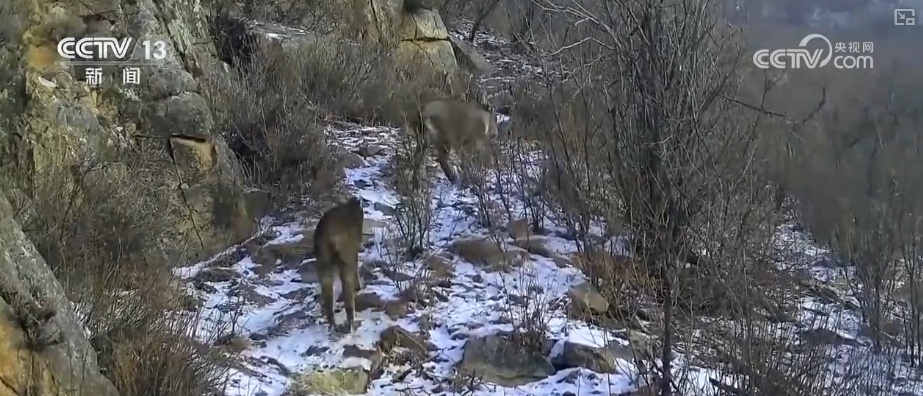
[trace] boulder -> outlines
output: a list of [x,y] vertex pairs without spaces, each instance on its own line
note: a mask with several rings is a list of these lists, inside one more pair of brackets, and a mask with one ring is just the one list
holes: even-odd
[[594,346],[576,342],[564,341],[561,359],[562,366],[569,368],[582,367],[600,373],[613,373],[618,371],[630,369],[635,358],[630,349],[622,345],[616,341],[611,341],[605,346]]
[[573,305],[579,312],[591,314],[601,314],[609,312],[609,303],[607,299],[599,293],[593,285],[587,282],[585,282],[572,287],[568,292],[568,297],[570,297]]
[[459,65],[463,67],[472,74],[479,76],[487,76],[492,74],[498,70],[492,65],[484,56],[480,54],[472,44],[450,34],[449,39],[456,58]]
[[195,139],[174,136],[168,140],[174,172],[172,178],[165,175],[164,183],[178,191],[171,198],[177,212],[173,214],[177,225],[176,241],[186,241],[178,247],[193,250],[190,260],[201,260],[244,240],[255,231],[255,216],[250,214],[247,201],[244,197],[244,187],[241,182],[242,176],[231,151],[223,140],[213,138]]
[[368,387],[370,381],[369,372],[360,367],[350,367],[346,368],[336,368],[324,370],[312,370],[299,375],[295,377],[285,395],[296,396],[321,395],[331,395],[364,394]]
[[357,313],[368,309],[372,309],[383,312],[394,320],[404,317],[410,310],[408,302],[402,299],[396,299],[384,298],[379,294],[372,292],[364,292],[356,295],[355,302],[355,306]]
[[0,366],[0,378],[4,378],[4,386],[0,388],[0,395],[33,395],[40,396],[90,394],[105,396],[118,396],[112,383],[100,373],[95,352],[87,339],[82,326],[75,316],[63,289],[48,266],[14,220],[12,209],[2,192],[0,192],[0,359],[5,363]]
[[416,334],[412,333],[398,325],[392,325],[381,332],[379,341],[377,345],[379,349],[386,354],[390,353],[396,348],[407,348],[411,353],[417,357],[422,358],[427,355],[427,342],[424,334]]
[[[356,40],[393,45],[398,58],[408,63],[415,62],[443,72],[454,72],[458,70],[458,62],[447,30],[436,9],[431,7],[442,0],[414,0],[416,4],[405,4],[405,0],[375,0],[357,3],[345,0],[337,0],[328,4],[329,20],[312,20],[305,24],[310,30],[286,26],[272,22],[248,20],[242,22],[243,31],[235,32],[241,41],[255,38],[260,41],[267,42],[264,38],[272,38],[272,43],[282,47],[310,45],[330,45],[335,42],[352,42]],[[465,55],[467,59],[476,55]]]
[[511,250],[505,250],[494,241],[489,239],[468,238],[454,241],[448,250],[463,259],[473,264],[494,270],[502,270],[521,265],[528,257],[528,253],[522,250],[517,249]]
[[538,351],[532,351],[520,346],[509,335],[495,334],[466,341],[462,360],[457,368],[460,373],[470,374],[480,378],[484,381],[507,387],[516,387],[544,379],[556,372],[548,358]]
[[[456,71],[458,66],[448,32],[437,10],[429,7],[407,7],[404,0],[372,0],[361,4],[358,8],[348,8],[353,15],[353,24],[359,32],[360,38],[377,42],[397,43],[397,54],[408,61],[423,61],[438,70],[450,72]],[[422,0],[415,3],[430,3]]]

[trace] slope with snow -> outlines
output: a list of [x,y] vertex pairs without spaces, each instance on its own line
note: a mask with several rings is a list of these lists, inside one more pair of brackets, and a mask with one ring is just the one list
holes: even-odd
[[[523,264],[502,270],[491,269],[450,254],[443,254],[451,263],[452,270],[434,292],[440,296],[428,305],[412,305],[398,316],[373,308],[357,313],[358,329],[347,335],[330,334],[319,310],[317,283],[302,279],[295,268],[282,267],[263,274],[251,256],[233,249],[240,259],[227,265],[238,275],[232,280],[210,282],[192,291],[205,302],[202,314],[214,324],[226,320],[231,310],[236,333],[250,339],[249,347],[241,352],[241,364],[233,369],[228,396],[251,395],[280,396],[298,373],[339,368],[374,366],[370,359],[345,353],[349,350],[374,350],[383,330],[396,325],[412,333],[424,333],[430,344],[427,359],[416,367],[385,362],[370,384],[368,395],[421,394],[453,394],[447,385],[455,375],[454,367],[462,358],[467,341],[478,337],[515,330],[516,321],[525,319],[506,308],[520,304],[525,295],[547,315],[546,339],[553,343],[548,354],[557,356],[566,342],[594,345],[626,341],[626,332],[605,330],[566,315],[568,289],[587,280],[577,269],[541,255],[523,253]],[[384,300],[399,299],[407,280],[424,271],[422,260],[404,262],[393,257],[386,242],[394,236],[392,211],[399,198],[384,177],[396,148],[399,131],[389,128],[342,124],[327,131],[337,144],[352,151],[371,145],[384,148],[362,160],[364,165],[347,170],[346,182],[352,193],[362,197],[367,218],[381,225],[360,258],[367,272],[363,293],[374,293]],[[597,373],[585,368],[568,368],[520,387],[504,387],[480,384],[469,395],[507,395],[620,394],[638,389],[639,369],[624,359],[614,373]],[[444,253],[453,241],[488,234],[476,219],[477,200],[471,191],[449,184],[430,161],[434,218],[430,239],[432,251]],[[869,369],[882,369],[870,349],[871,340],[861,335],[858,314],[842,305],[849,295],[836,302],[806,295],[790,329],[791,334],[817,326],[816,315],[835,316],[831,330],[849,341],[831,348],[830,370],[845,366],[843,359],[867,359]],[[681,353],[675,363],[688,379],[685,394],[719,395],[708,379],[733,383],[712,370],[695,366]],[[780,228],[777,239],[780,249],[821,257],[826,252],[812,245],[806,236],[787,227]],[[304,238],[304,222],[277,224],[271,224],[266,234],[274,238],[266,244],[289,243]],[[889,376],[905,378],[893,392],[920,392],[920,383],[898,362],[891,361]],[[574,243],[552,232],[542,237],[547,248],[562,256],[575,251]],[[820,285],[836,284],[843,272],[811,264],[805,265]],[[180,277],[190,278],[214,264],[214,260],[178,270]],[[337,321],[343,322],[345,315],[340,308]],[[384,262],[393,267],[387,271],[379,264]],[[849,381],[847,372],[839,380]]]

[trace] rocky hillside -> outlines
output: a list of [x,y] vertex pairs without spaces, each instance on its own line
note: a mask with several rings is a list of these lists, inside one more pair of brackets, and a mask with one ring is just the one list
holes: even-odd
[[[2,375],[5,386],[0,394],[117,393],[112,383],[128,394],[120,382],[138,379],[103,377],[100,371],[113,375],[112,350],[107,350],[105,367],[98,367],[93,349],[105,349],[102,335],[113,343],[116,323],[132,321],[111,303],[119,293],[139,293],[136,278],[157,285],[173,265],[198,262],[246,240],[258,231],[258,219],[267,212],[268,193],[254,188],[225,134],[217,128],[213,97],[206,96],[204,80],[218,81],[232,74],[221,38],[235,35],[218,21],[218,7],[198,1],[183,3],[168,1],[113,2],[17,1],[0,3],[0,142],[2,178],[4,272],[0,303],[10,319],[2,322],[6,341],[3,354],[12,363]],[[350,29],[361,31],[361,39],[399,41],[402,58],[430,60],[436,69],[456,70],[456,57],[438,13],[420,8],[411,20],[400,2],[371,2],[362,13],[352,15]],[[138,42],[130,59],[120,65],[95,61],[73,64],[59,56],[57,43],[65,37],[130,37]],[[157,62],[143,62],[143,40],[164,42],[167,58]],[[124,83],[125,64],[138,69],[137,81]],[[64,291],[55,274],[67,285]],[[64,293],[77,304],[72,307]]]
[[[679,318],[664,349],[665,302],[652,283],[655,275],[637,269],[634,235],[594,206],[572,204],[613,195],[614,175],[601,175],[591,197],[575,175],[552,165],[546,145],[561,136],[545,135],[541,124],[579,124],[578,109],[562,117],[558,110],[581,100],[565,87],[555,92],[546,81],[587,78],[547,52],[485,28],[469,43],[470,22],[447,28],[439,14],[443,1],[394,0],[310,2],[40,1],[13,0],[0,4],[0,299],[0,359],[0,396],[77,394],[279,396],[347,394],[595,395],[644,396],[660,393],[664,355],[670,356],[674,395],[822,394],[826,395],[923,394],[909,339],[896,314],[871,327],[854,278],[860,267],[840,259],[793,220],[767,227],[760,256],[740,279],[724,278],[731,270],[705,267],[713,251],[687,252],[676,271]],[[499,124],[515,133],[493,147],[496,162],[471,171],[482,182],[465,188],[448,182],[431,159],[412,156],[416,145],[400,127],[425,94],[477,98],[482,93],[511,116],[496,114]],[[357,330],[347,335],[330,334],[320,312],[312,243],[313,226],[322,210],[346,194],[360,196],[365,215]],[[143,46],[135,46],[131,62],[139,71],[137,83],[123,82],[124,64],[68,62],[59,56],[57,44],[63,37],[128,37],[165,43],[166,60],[142,63]],[[569,172],[590,172],[591,164],[567,163]],[[900,313],[915,296],[912,288],[898,303]],[[580,111],[602,113],[590,99]],[[611,212],[616,198],[603,198]]]
[[[526,218],[503,219],[487,228],[476,214],[484,193],[492,202],[521,207],[525,204],[503,188],[522,183],[511,169],[490,170],[483,189],[463,189],[449,183],[431,160],[427,164],[432,215],[427,253],[413,261],[401,259],[397,240],[407,237],[399,228],[406,204],[393,180],[395,158],[404,149],[396,129],[337,122],[324,130],[334,144],[351,153],[345,177],[349,191],[362,198],[366,218],[361,273],[366,286],[358,297],[359,327],[352,335],[329,335],[320,311],[316,274],[312,272],[312,221],[276,221],[258,237],[210,260],[177,271],[178,276],[189,280],[208,318],[206,327],[229,326],[236,329],[225,342],[234,344],[244,358],[232,372],[228,395],[399,394],[550,395],[605,395],[636,396],[657,394],[657,375],[643,362],[657,353],[658,335],[651,331],[661,317],[656,302],[633,303],[612,301],[601,295],[585,274],[584,258],[566,230],[551,228],[539,234],[531,231]],[[873,393],[915,395],[923,391],[909,362],[877,349],[867,327],[863,325],[856,297],[847,285],[856,268],[841,261],[792,222],[776,228],[771,241],[774,260],[765,264],[774,277],[797,272],[797,277],[777,282],[791,294],[788,306],[759,314],[767,317],[758,333],[782,345],[791,345],[802,354],[791,358],[793,368],[801,358],[822,365],[825,381],[845,394]],[[750,326],[745,319],[716,319],[674,352],[679,395],[737,395],[744,394],[740,372],[769,383],[778,372],[753,370],[745,357],[734,356],[732,329]],[[542,66],[517,55],[512,44],[487,33],[479,35],[476,43],[497,71],[481,80],[485,86],[503,87],[515,75],[542,73]],[[605,242],[615,254],[628,255],[625,238],[617,237]],[[614,311],[625,312],[616,323],[601,324],[598,318]],[[864,371],[881,382],[857,381]],[[721,299],[720,290],[706,298]]]

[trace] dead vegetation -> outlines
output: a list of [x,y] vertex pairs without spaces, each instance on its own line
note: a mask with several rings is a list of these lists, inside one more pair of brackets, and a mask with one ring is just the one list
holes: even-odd
[[[624,52],[612,52],[587,44],[586,53],[567,52],[579,74],[610,79],[611,91],[599,91],[575,78],[519,85],[516,97],[517,131],[529,131],[498,163],[465,167],[475,186],[485,227],[501,206],[507,219],[528,217],[532,231],[541,233],[547,218],[570,231],[583,251],[571,262],[583,270],[611,309],[584,318],[608,326],[634,326],[642,319],[663,339],[656,354],[666,365],[652,368],[665,378],[662,394],[672,394],[685,379],[681,373],[670,379],[671,351],[678,348],[701,351],[693,358],[730,373],[747,375],[747,380],[734,386],[747,393],[837,395],[884,386],[889,379],[865,374],[858,364],[846,368],[861,380],[835,390],[824,385],[832,376],[822,370],[824,344],[794,345],[773,335],[787,330],[786,314],[803,291],[793,275],[773,269],[772,232],[787,216],[776,200],[778,192],[796,199],[797,220],[859,269],[849,277],[865,320],[886,354],[919,350],[919,314],[901,316],[903,347],[888,347],[882,332],[894,313],[898,274],[912,279],[908,286],[915,297],[919,264],[915,241],[919,239],[917,181],[900,165],[916,163],[919,141],[903,129],[916,121],[907,109],[869,106],[861,114],[842,102],[817,115],[810,112],[824,97],[813,91],[815,102],[796,116],[778,120],[759,104],[747,108],[731,98],[760,102],[766,97],[742,92],[736,84],[747,71],[734,60],[743,56],[734,31],[706,31],[707,14],[659,11],[638,7],[634,15],[664,15],[657,30],[620,13],[611,20],[593,19],[594,28],[562,36],[563,43],[580,34],[630,44]],[[231,76],[220,103],[230,103],[222,124],[259,185],[269,187],[288,200],[319,196],[339,182],[338,157],[323,133],[323,122],[333,116],[401,125],[408,111],[403,106],[426,88],[388,70],[397,68],[379,49],[351,46],[300,47],[284,53],[271,45],[260,48],[244,71]],[[395,185],[402,195],[396,214],[403,260],[416,258],[429,247],[434,213],[418,136],[408,135],[395,164]],[[543,300],[542,284],[531,283],[514,288],[533,292],[514,296],[505,317],[516,325],[518,346],[544,352],[548,318],[543,314],[559,301]],[[457,242],[449,251],[473,263],[513,262],[501,240],[473,246]],[[138,372],[123,368],[117,382],[127,389],[148,369],[126,357],[143,352],[147,343],[136,341],[116,355]],[[590,231],[601,223],[613,236],[625,231],[633,236],[632,261],[624,258]],[[525,213],[515,213],[481,189],[490,182],[528,199]],[[781,158],[763,145],[779,143],[780,131],[801,136],[801,146]],[[322,389],[335,393],[324,374],[303,377],[291,392]],[[693,45],[695,34],[680,32],[678,20],[699,21],[697,34],[713,33],[711,40]],[[547,161],[538,177],[526,168],[527,158],[536,145]],[[632,37],[632,28],[660,37],[672,44],[666,49]],[[571,8],[554,16],[563,20],[593,17]],[[590,54],[606,56],[605,68],[582,63]],[[519,184],[500,186],[500,173],[521,175]],[[173,354],[197,357],[195,345],[180,345]],[[666,63],[671,48],[685,48],[677,64]],[[420,279],[405,286],[407,296],[426,288]],[[170,388],[192,385],[185,371]],[[700,329],[723,335],[721,339],[693,336]],[[716,325],[707,318],[736,318],[731,325]],[[694,264],[688,260],[690,250],[705,252]],[[855,132],[834,136],[849,124]],[[644,358],[651,361],[656,355],[645,348]],[[634,53],[645,54],[645,65],[636,59]],[[430,278],[423,270],[412,278]]]
[[[920,122],[912,92],[915,81],[905,60],[888,67],[889,72],[855,83],[857,71],[831,71],[825,74],[761,72],[750,68],[741,32],[710,23],[721,13],[716,9],[618,2],[605,11],[595,1],[530,1],[516,13],[494,15],[488,26],[552,55],[543,60],[566,67],[570,77],[517,82],[513,87],[514,140],[505,147],[504,162],[491,171],[519,175],[501,188],[524,200],[524,210],[500,215],[529,224],[527,235],[544,233],[548,219],[577,239],[583,253],[570,261],[582,269],[609,303],[609,311],[582,318],[617,328],[641,321],[659,325],[646,330],[663,338],[658,355],[669,366],[669,349],[697,350],[691,357],[724,372],[749,376],[730,390],[742,394],[809,394],[842,395],[887,388],[895,383],[857,357],[843,369],[856,379],[847,386],[829,387],[833,374],[820,368],[829,347],[846,341],[812,342],[814,334],[782,339],[776,335],[790,330],[804,297],[835,300],[831,304],[850,305],[828,293],[856,294],[864,323],[883,357],[909,353],[908,363],[919,361],[919,251],[915,242],[920,236],[919,178],[912,175],[919,162],[920,140],[908,129]],[[820,246],[829,246],[849,290],[819,291],[803,274],[809,258],[775,250],[777,226],[793,220],[810,232]],[[478,7],[446,1],[446,9],[455,11],[453,22],[478,22]],[[687,379],[683,374],[656,384],[658,395],[674,394]],[[607,235],[628,237],[629,246],[611,246],[591,231],[601,225]],[[834,328],[842,324],[820,317],[805,326]],[[537,149],[547,161],[538,171],[529,162]],[[720,332],[722,339],[696,336],[702,328]],[[653,370],[668,379],[665,366]],[[543,15],[526,9],[536,5]]]
[[392,56],[393,48],[377,43],[362,43],[324,36],[316,41],[294,39],[284,42],[254,37],[240,21],[230,15],[228,10],[219,8],[210,19],[212,35],[224,52],[223,58],[238,66],[228,75],[211,76],[206,85],[218,123],[231,147],[242,160],[254,184],[272,192],[281,207],[300,206],[306,196],[317,202],[328,202],[341,193],[338,184],[342,179],[342,155],[323,132],[331,121],[355,121],[403,126],[408,118],[419,114],[419,104],[426,96],[441,95],[466,99],[470,94],[468,77],[434,71],[429,66],[400,61]]
[[[798,268],[777,268],[773,241],[777,226],[794,219],[854,270],[840,266],[880,354],[919,363],[923,338],[921,315],[920,192],[919,117],[909,72],[896,67],[866,87],[851,86],[856,76],[841,76],[835,89],[829,81],[806,83],[794,72],[786,86],[777,74],[750,71],[740,32],[715,23],[719,11],[690,0],[671,5],[666,2],[525,1],[485,0],[471,4],[446,0],[443,14],[501,30],[528,50],[559,51],[549,58],[569,68],[569,76],[516,83],[514,90],[515,135],[492,163],[466,163],[467,179],[483,181],[473,185],[484,225],[492,230],[491,240],[457,241],[446,250],[470,262],[509,271],[522,259],[520,250],[507,246],[500,224],[524,218],[528,228],[519,244],[537,255],[541,245],[531,240],[553,226],[564,228],[579,243],[580,255],[564,260],[584,272],[609,309],[579,317],[599,325],[647,331],[662,339],[656,347],[638,347],[638,353],[662,380],[650,383],[664,396],[676,393],[690,377],[671,371],[674,350],[684,350],[695,362],[744,378],[732,387],[737,394],[842,395],[883,391],[891,382],[857,358],[843,368],[853,382],[830,386],[833,375],[822,365],[829,342],[797,342],[777,335],[791,331],[802,297],[818,294]],[[81,308],[108,373],[123,394],[134,395],[155,388],[165,395],[203,394],[221,386],[221,355],[183,337],[195,321],[166,315],[184,305],[149,244],[168,229],[160,220],[153,191],[140,182],[148,164],[126,160],[119,170],[77,169],[79,186],[58,181],[69,169],[50,169],[15,189],[28,196],[32,206],[18,207],[24,227]],[[345,120],[404,125],[425,91],[452,92],[445,78],[398,64],[383,47],[336,41],[315,45],[267,42],[238,36],[221,38],[234,52],[236,68],[228,75],[210,76],[207,88],[220,129],[245,166],[253,184],[272,192],[281,208],[331,200],[341,181],[341,155],[323,132],[327,122]],[[407,133],[395,158],[392,183],[402,198],[396,208],[392,270],[427,253],[438,208],[433,206],[421,135]],[[508,287],[527,292],[513,296],[504,317],[518,328],[518,345],[544,353],[549,311],[562,302],[547,298],[539,282]],[[290,393],[342,392],[340,374],[315,373],[298,378]],[[418,303],[439,275],[425,267],[399,285],[405,298]],[[614,246],[593,230],[600,226],[630,246]],[[234,29],[225,14],[212,21],[223,32]],[[284,20],[305,18],[304,13],[274,10]],[[819,316],[809,327],[838,326]],[[461,376],[455,380],[472,389],[476,380]],[[523,211],[513,210],[513,196],[524,200]],[[827,100],[848,91],[853,100]],[[536,171],[535,153],[546,160]],[[500,194],[487,194],[491,183]]]
[[[149,147],[113,151],[109,155],[75,167],[53,162],[33,172],[5,167],[3,186],[10,196],[17,218],[26,234],[45,259],[75,305],[77,317],[92,335],[91,343],[98,354],[101,368],[123,395],[159,394],[164,395],[204,394],[217,391],[224,386],[227,360],[222,352],[193,339],[200,319],[189,314],[190,300],[171,280],[173,263],[166,262],[157,242],[174,232],[173,225],[165,221],[162,192],[152,177],[160,168],[165,154]],[[43,314],[33,314],[22,319],[31,321],[42,320]]]

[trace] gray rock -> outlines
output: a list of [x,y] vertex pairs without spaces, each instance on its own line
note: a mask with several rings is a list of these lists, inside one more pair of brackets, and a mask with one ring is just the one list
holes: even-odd
[[609,311],[609,302],[596,289],[592,284],[585,282],[571,288],[568,292],[568,295],[571,299],[572,303],[579,311],[587,313],[604,313]]
[[492,65],[484,56],[480,54],[474,46],[467,42],[452,35],[449,35],[449,40],[452,46],[458,64],[465,68],[472,73],[478,75],[489,75],[497,71],[497,68]]
[[174,69],[162,69],[153,72],[148,81],[148,87],[151,99],[158,100],[181,94],[187,92],[194,92],[198,89],[198,85],[192,75],[184,70]]
[[[56,381],[40,381],[30,391],[36,394],[60,394],[65,389],[78,389],[95,395],[118,396],[113,384],[100,373],[96,355],[85,335],[83,327],[76,317],[62,287],[47,264],[27,238],[14,218],[12,209],[2,192],[0,192],[0,334],[8,342],[0,343],[0,357],[4,362],[4,372],[16,378],[54,378]],[[23,328],[22,321],[28,317],[42,328],[31,329],[31,335]],[[38,349],[28,344],[35,341],[36,334],[49,341],[49,345]],[[42,312],[52,312],[53,316],[45,318]]]
[[347,153],[342,156],[339,161],[339,166],[345,168],[357,168],[361,167],[365,165],[365,160],[359,154],[353,153]]
[[253,257],[253,262],[263,265],[274,266],[278,261],[283,264],[290,263],[300,263],[304,260],[313,256],[313,229],[310,233],[306,233],[302,239],[269,244],[263,246],[258,249]]
[[206,137],[211,135],[214,125],[210,110],[206,101],[201,95],[190,91],[155,102],[147,113],[146,123],[151,132],[158,135],[180,135],[200,137]]
[[624,362],[631,364],[635,359],[630,349],[613,340],[608,342],[608,345],[603,347],[594,346],[573,342],[565,341],[561,358],[561,362],[564,367],[571,368],[582,367],[600,373],[611,373],[620,370],[627,370],[629,367]]
[[193,279],[193,281],[212,282],[226,282],[240,277],[240,275],[234,270],[230,268],[212,267],[202,269]]
[[381,212],[386,215],[391,216],[395,215],[396,213],[396,209],[386,204],[379,202],[375,202],[373,206],[373,208]]
[[485,381],[507,387],[519,386],[543,379],[555,373],[555,369],[547,358],[539,351],[531,351],[517,344],[507,335],[497,334],[479,338],[470,339],[466,342],[463,358],[459,364],[458,371],[480,377]]
[[373,292],[365,292],[357,295],[355,302],[356,311],[360,312],[368,309],[372,309],[385,312],[391,319],[397,319],[405,316],[409,310],[408,303],[402,300],[386,299]]
[[358,150],[358,154],[364,157],[369,157],[374,156],[382,152],[383,147],[379,145],[364,145]]
[[[0,146],[14,144],[31,158],[13,158],[14,162],[28,159],[30,165],[22,169],[48,169],[52,166],[70,167],[92,162],[115,162],[137,153],[115,152],[114,147],[145,147],[145,160],[164,161],[151,167],[150,184],[162,189],[164,221],[175,223],[174,231],[150,248],[149,260],[195,261],[221,251],[241,240],[240,234],[249,234],[249,216],[240,207],[238,185],[243,179],[233,155],[219,139],[208,144],[217,150],[212,157],[190,164],[201,169],[176,169],[161,149],[164,139],[145,139],[140,136],[168,137],[175,134],[211,136],[214,123],[208,105],[199,94],[195,77],[228,71],[219,61],[208,30],[208,9],[197,2],[139,0],[126,3],[115,0],[92,0],[85,2],[62,2],[53,7],[32,7],[23,10],[22,20],[49,22],[53,19],[68,21],[89,33],[140,38],[166,43],[167,57],[153,65],[140,66],[140,80],[137,86],[121,85],[118,67],[105,67],[103,88],[91,89],[79,81],[83,68],[55,65],[35,65],[39,72],[27,74],[16,72],[13,81],[0,81],[0,117],[15,113],[22,121],[21,138],[0,137]],[[54,43],[45,43],[33,49],[26,45],[0,47],[0,64],[7,70],[16,71],[31,62],[22,50],[54,51]],[[144,45],[136,45],[132,57],[136,62],[144,60]],[[186,151],[208,152],[205,144],[192,144]],[[187,205],[179,191],[196,200]],[[230,207],[239,215],[227,216]],[[178,180],[177,173],[182,173],[183,180]]]

